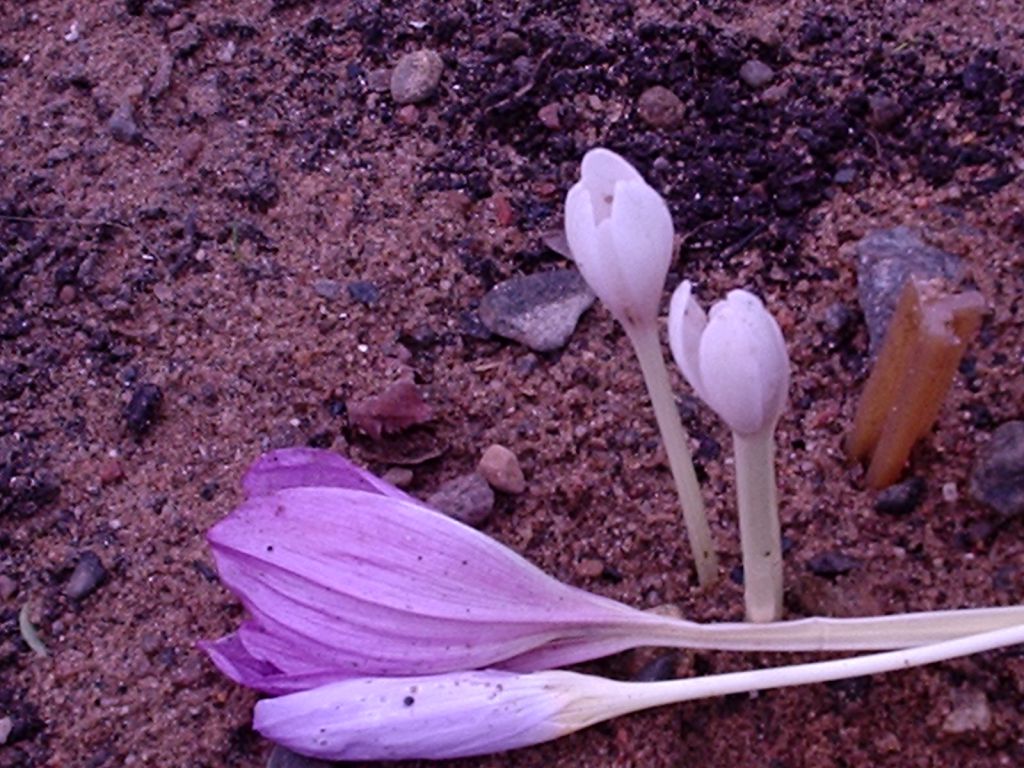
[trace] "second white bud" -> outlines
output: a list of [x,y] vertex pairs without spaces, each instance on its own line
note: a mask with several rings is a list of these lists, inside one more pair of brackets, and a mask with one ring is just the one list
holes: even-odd
[[731,290],[725,300],[715,303],[708,316],[693,298],[691,284],[685,280],[672,295],[669,319],[669,340],[674,359],[688,382],[702,399],[738,434],[747,435],[773,429],[785,405],[790,377],[790,363],[779,325],[757,297],[744,290]]

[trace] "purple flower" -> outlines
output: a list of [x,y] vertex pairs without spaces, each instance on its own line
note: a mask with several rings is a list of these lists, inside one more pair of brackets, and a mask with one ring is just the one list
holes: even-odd
[[562,584],[494,540],[428,508],[335,454],[303,448],[276,452],[256,461],[242,482],[250,498],[208,533],[222,581],[242,600],[251,615],[234,634],[203,646],[220,669],[237,682],[275,694],[298,691],[347,677],[425,675],[495,666],[524,671],[553,667],[614,653],[637,644],[637,636],[664,626],[668,620]]
[[[559,671],[519,674],[494,670],[479,670],[432,676],[396,678],[353,678],[310,690],[257,702],[252,725],[265,737],[303,755],[331,760],[395,760],[415,758],[438,759],[493,753],[549,741],[607,717],[601,696],[584,696],[593,687],[599,695],[605,680]],[[592,711],[595,716],[587,718],[582,710]]]

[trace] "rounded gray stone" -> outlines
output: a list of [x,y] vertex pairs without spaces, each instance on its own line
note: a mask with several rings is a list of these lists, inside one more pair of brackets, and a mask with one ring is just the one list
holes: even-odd
[[653,127],[664,128],[675,127],[682,123],[684,115],[684,104],[670,89],[657,85],[644,91],[639,98],[637,105],[638,113],[642,120]]
[[970,489],[972,497],[1006,517],[1024,515],[1024,421],[1010,421],[1001,425],[993,432],[991,441],[980,450],[971,476]]
[[752,59],[747,61],[741,66],[739,74],[742,81],[751,88],[759,89],[765,86],[773,80],[775,74],[773,69],[768,65],[757,59]]
[[477,526],[483,523],[492,512],[495,500],[494,493],[487,481],[478,473],[474,472],[453,479],[445,483],[426,500],[427,505],[467,525]]
[[432,50],[424,49],[406,54],[399,61],[392,72],[390,82],[391,95],[395,102],[402,105],[419,103],[431,97],[435,92],[440,82],[445,67],[439,54]]

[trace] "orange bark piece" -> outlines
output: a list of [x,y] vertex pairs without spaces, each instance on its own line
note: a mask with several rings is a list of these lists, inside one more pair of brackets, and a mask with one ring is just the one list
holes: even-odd
[[869,487],[879,489],[894,483],[904,468],[914,444],[931,429],[968,343],[978,331],[985,308],[983,296],[975,291],[953,294],[946,291],[940,281],[922,281],[912,277],[905,285],[887,331],[880,353],[862,394],[852,431],[847,441],[847,451],[852,458],[869,463],[866,480]]

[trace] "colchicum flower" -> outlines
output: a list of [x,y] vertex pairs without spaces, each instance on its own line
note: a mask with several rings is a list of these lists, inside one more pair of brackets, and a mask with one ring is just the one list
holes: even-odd
[[786,401],[790,372],[789,361],[780,327],[758,298],[746,291],[734,290],[712,307],[709,318],[691,296],[691,284],[684,280],[672,297],[669,320],[669,338],[673,355],[685,378],[697,393],[733,430],[747,617],[752,621],[774,621],[781,617],[783,590],[781,539],[774,465],[774,430]]
[[596,148],[585,154],[581,167],[581,179],[569,190],[565,205],[566,235],[573,258],[587,283],[616,319],[626,327],[656,326],[659,305],[672,256],[674,227],[666,203],[660,195],[646,183],[636,169],[620,156],[604,148]]
[[665,446],[683,512],[699,582],[706,586],[717,578],[717,559],[685,433],[676,408],[658,335],[658,310],[673,251],[673,223],[665,201],[626,160],[605,148],[594,148],[583,157],[580,180],[569,190],[565,205],[566,238],[573,258],[586,282],[625,330],[638,357]]
[[398,678],[355,678],[256,703],[253,727],[266,737],[304,755],[330,760],[444,759],[492,753],[546,742],[608,719],[644,709],[717,696],[838,680],[904,669],[1013,645],[1024,642],[1024,624],[907,650],[837,660],[652,683],[623,682],[563,671],[546,671],[524,674],[487,670],[459,672],[430,676]]
[[274,452],[257,460],[242,481],[250,498],[208,533],[222,582],[238,596],[251,614],[234,634],[202,645],[222,672],[241,684],[274,694],[297,692],[352,677],[428,675],[489,667],[528,672],[593,659],[643,644],[728,650],[866,650],[912,646],[1024,622],[1024,608],[1016,607],[854,619],[811,619],[761,626],[738,623],[704,625],[644,612],[561,583],[489,537],[428,508],[334,453],[298,447]]

